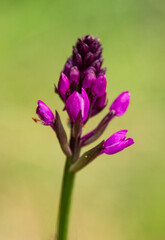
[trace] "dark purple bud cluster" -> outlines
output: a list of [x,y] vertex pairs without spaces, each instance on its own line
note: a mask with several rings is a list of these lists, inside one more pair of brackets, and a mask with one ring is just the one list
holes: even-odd
[[58,87],[56,91],[60,96],[65,103],[69,97],[76,91],[81,94],[83,88],[87,94],[89,99],[90,105],[88,114],[87,119],[92,116],[100,112],[106,105],[106,79],[105,75],[106,69],[102,67],[103,60],[102,53],[102,46],[99,39],[95,38],[91,35],[87,35],[77,41],[76,45],[73,48],[72,56],[68,59],[60,76]]

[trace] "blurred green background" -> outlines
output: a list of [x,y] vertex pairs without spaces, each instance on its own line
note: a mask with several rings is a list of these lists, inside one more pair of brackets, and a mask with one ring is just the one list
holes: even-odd
[[[7,240],[51,240],[55,230],[64,160],[64,156],[60,149],[55,135],[50,128],[35,124],[31,118],[35,116],[36,103],[39,98],[47,103],[52,109],[57,109],[60,113],[68,133],[67,122],[67,114],[62,112],[63,104],[53,92],[53,84],[58,82],[59,75],[67,58],[71,55],[72,47],[75,43],[77,38],[87,34],[92,34],[100,38],[104,48],[103,54],[104,64],[107,68],[108,90],[109,105],[120,92],[128,89],[131,93],[131,104],[126,114],[122,118],[117,118],[111,123],[101,139],[105,139],[115,132],[121,129],[129,129],[128,136],[134,138],[135,145],[118,154],[111,156],[105,155],[97,159],[77,175],[72,208],[70,231],[70,240],[158,240],[165,240],[165,187],[164,134],[163,130],[164,116],[164,56],[164,20],[165,10],[163,1],[141,0],[125,0],[79,1],[71,0],[67,1],[51,0],[7,1],[1,0],[0,5],[0,105],[1,112],[0,123],[0,133],[1,137],[0,152],[0,239]],[[84,134],[92,129],[104,115],[107,109],[96,117],[90,120],[84,130]]]

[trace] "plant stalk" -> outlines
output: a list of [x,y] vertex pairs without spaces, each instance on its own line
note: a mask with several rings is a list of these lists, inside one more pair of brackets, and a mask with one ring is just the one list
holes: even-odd
[[69,169],[72,163],[73,156],[69,157],[67,157],[65,165],[63,177],[61,194],[60,201],[59,213],[58,220],[58,226],[56,239],[59,240],[67,240],[69,223],[69,219],[71,204],[72,195],[74,183],[75,175],[75,173],[69,172]]

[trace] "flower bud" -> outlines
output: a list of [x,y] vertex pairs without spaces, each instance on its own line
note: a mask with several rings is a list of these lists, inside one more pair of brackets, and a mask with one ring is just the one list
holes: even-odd
[[90,49],[88,45],[83,42],[82,39],[78,39],[77,43],[77,47],[80,54],[84,56],[85,54],[89,52]]
[[92,52],[88,52],[84,58],[84,62],[86,66],[90,66],[93,61],[94,58],[94,54]]
[[100,41],[99,38],[95,38],[92,42],[90,46],[90,47],[93,52],[96,52],[100,45]]
[[130,99],[130,95],[129,91],[124,91],[126,92],[121,93],[114,101],[112,104],[109,109],[110,111],[114,111],[116,116],[122,116],[126,111],[129,105]]
[[100,97],[96,98],[96,100],[92,109],[91,116],[93,116],[100,112],[101,111],[105,108],[107,104],[107,100],[106,97],[107,93],[106,92]]
[[53,121],[54,121],[55,117],[51,110],[50,109],[45,103],[40,100],[38,102],[38,106],[36,110],[36,112],[39,117],[43,122],[42,124],[45,125],[52,125]]
[[83,88],[82,87],[82,92],[81,94],[76,91],[73,92],[68,98],[66,102],[65,108],[72,122],[75,122],[77,118],[80,111],[81,111],[83,123],[87,118],[89,110],[89,105],[90,105],[89,101],[88,96]]
[[72,58],[71,56],[67,61],[64,67],[63,73],[64,71],[65,75],[69,76],[70,71],[73,65]]
[[61,75],[58,83],[58,91],[60,95],[61,95],[64,100],[65,100],[66,97],[65,96],[66,93],[69,89],[69,80],[66,75],[62,72],[61,71]]
[[91,68],[87,70],[85,74],[85,77],[83,81],[83,87],[84,89],[91,88],[91,87],[93,83],[96,79],[95,70],[94,72],[93,68]]
[[77,84],[79,83],[80,74],[78,69],[77,66],[75,66],[71,68],[70,73],[70,83],[74,83],[73,82]]
[[74,55],[73,60],[74,65],[79,66],[77,67],[81,67],[83,63],[82,58],[82,56],[78,53]]
[[134,140],[131,138],[126,139],[126,135],[128,131],[126,130],[123,130],[119,131],[114,134],[105,141],[103,145],[103,149],[101,153],[105,153],[109,155],[117,153],[117,152],[121,151],[129,146],[132,146],[130,145],[134,144]]
[[102,96],[98,98],[95,104],[95,108],[99,109],[103,109],[105,107],[106,103],[106,99],[107,93],[105,92]]
[[104,96],[104,94],[106,90],[106,84],[107,84],[105,75],[104,74],[100,74],[94,82],[92,86],[92,93],[98,97],[101,97],[103,94]]
[[95,71],[100,71],[101,66],[103,62],[103,58],[101,56],[99,59],[95,60],[92,64],[92,66],[97,70]]
[[97,49],[95,53],[94,54],[94,58],[97,59],[100,57],[103,49],[101,45],[97,48]]

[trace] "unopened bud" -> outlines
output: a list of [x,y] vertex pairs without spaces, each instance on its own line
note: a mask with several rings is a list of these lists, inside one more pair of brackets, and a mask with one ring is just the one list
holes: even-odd
[[80,74],[78,69],[77,66],[75,66],[71,68],[70,73],[70,83],[74,83],[73,82],[77,84],[79,83]]
[[122,116],[126,111],[129,105],[130,101],[130,95],[129,91],[124,91],[126,92],[121,93],[114,101],[110,107],[110,111],[114,111],[116,116]]
[[103,95],[104,95],[104,94],[106,90],[106,84],[107,86],[106,78],[104,74],[100,74],[97,78],[95,82],[93,83],[92,88],[92,92],[95,96],[100,97]]
[[50,109],[45,103],[40,100],[38,100],[38,106],[36,110],[36,112],[39,117],[43,122],[43,125],[52,125],[53,121],[54,121],[55,117],[51,110]]

